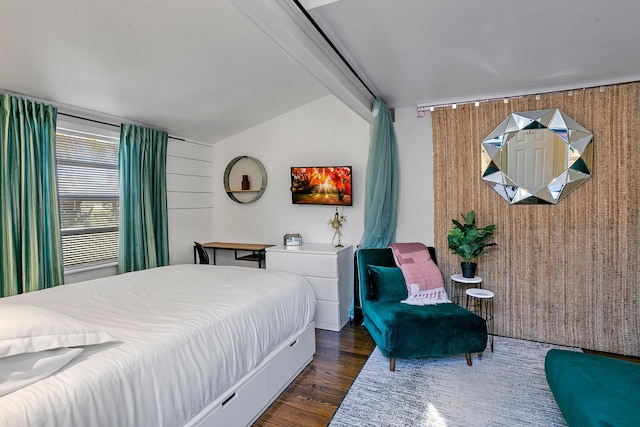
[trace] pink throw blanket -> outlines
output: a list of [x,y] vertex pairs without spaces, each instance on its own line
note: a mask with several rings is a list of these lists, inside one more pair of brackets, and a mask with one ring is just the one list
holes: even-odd
[[391,249],[397,265],[401,270],[404,276],[408,291],[408,298],[400,302],[412,305],[421,305],[445,303],[450,303],[444,288],[444,283],[442,275],[439,269],[435,263],[431,258],[427,248],[423,243],[394,243],[389,245]]

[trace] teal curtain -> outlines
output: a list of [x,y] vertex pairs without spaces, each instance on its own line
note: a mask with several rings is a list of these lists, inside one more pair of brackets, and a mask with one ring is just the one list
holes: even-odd
[[359,248],[384,248],[394,241],[397,223],[398,190],[399,186],[397,144],[391,113],[382,100],[376,99],[373,104],[370,137],[369,154],[366,173],[365,192],[364,231]]
[[119,226],[119,246],[118,267],[119,273],[123,273],[161,266],[168,265],[169,261],[166,188],[166,156],[168,137],[166,132],[124,123],[121,127],[119,150],[120,205]]
[[55,107],[0,93],[0,296],[8,296],[47,288],[63,284],[64,280],[60,231],[60,218],[57,185],[55,143],[57,112]]

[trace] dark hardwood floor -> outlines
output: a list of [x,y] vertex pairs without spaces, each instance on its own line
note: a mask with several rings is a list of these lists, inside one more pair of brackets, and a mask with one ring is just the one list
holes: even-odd
[[[339,332],[316,329],[316,353],[313,360],[293,382],[253,425],[258,427],[327,426],[350,387],[374,348],[375,344],[364,326],[356,326],[348,324]],[[620,358],[640,363],[640,358],[586,350],[585,352]]]
[[604,356],[611,357],[628,361],[636,363],[640,363],[640,357],[625,355],[621,355],[613,353],[610,353],[592,350],[582,348],[583,352],[593,354]]
[[283,427],[298,426],[326,426],[329,422],[375,346],[373,341],[364,326],[355,326],[348,324],[339,332],[316,329],[316,352],[313,360],[293,382],[254,424],[254,426],[272,427],[277,426]]

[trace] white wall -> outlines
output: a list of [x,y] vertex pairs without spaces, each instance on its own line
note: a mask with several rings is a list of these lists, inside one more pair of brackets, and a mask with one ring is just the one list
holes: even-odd
[[[343,228],[343,243],[357,245],[362,235],[364,220],[364,184],[369,142],[369,123],[354,113],[333,96],[329,96],[210,146],[170,139],[168,148],[167,171],[170,259],[172,264],[193,262],[193,242],[221,241],[280,244],[285,233],[300,233],[307,243],[331,243],[334,230],[327,224],[335,211],[335,207],[291,205],[289,167],[312,165],[353,165],[353,206],[343,208],[348,219]],[[400,189],[396,240],[400,242],[418,241],[433,245],[433,159],[430,116],[417,118],[415,108],[396,109],[395,121],[400,168]],[[269,175],[265,194],[255,203],[237,204],[226,195],[223,184],[224,171],[229,161],[241,154],[260,159]],[[66,279],[67,283],[115,274],[114,267],[97,271],[86,272]],[[229,259],[233,253],[218,252],[220,263],[236,263]],[[256,263],[243,263],[252,266]]]
[[[292,205],[290,184],[290,167],[295,166],[349,165],[353,166],[353,206],[340,208],[348,218],[343,228],[342,242],[355,245],[359,243],[363,229],[364,184],[369,140],[369,123],[346,107],[332,95],[324,98],[219,142],[214,145],[214,240],[249,243],[282,244],[284,233],[300,233],[305,243],[330,243],[335,232],[327,222],[333,217],[336,207],[326,206]],[[249,204],[240,204],[231,200],[224,191],[223,183],[224,171],[229,161],[240,155],[254,157],[262,162],[268,175],[268,184],[265,192],[259,200]]]
[[397,140],[400,169],[400,187],[398,213],[398,226],[396,232],[396,242],[421,242],[427,245],[433,245],[434,237],[433,149],[430,113],[422,118],[417,118],[416,107],[410,108],[395,109],[395,128]]
[[[327,165],[353,165],[353,206],[343,208],[348,219],[343,229],[343,243],[357,245],[362,235],[364,224],[364,183],[369,143],[369,124],[347,108],[332,95],[215,144],[214,149],[214,241],[281,244],[285,233],[301,233],[305,243],[330,243],[333,236],[333,229],[327,224],[335,211],[335,207],[291,205],[290,166]],[[396,128],[400,168],[400,188],[396,241],[417,241],[433,245],[433,160],[430,117],[416,118],[416,108],[396,109]],[[255,157],[263,163],[268,175],[267,190],[258,201],[248,204],[237,204],[224,193],[223,180],[224,171],[229,161],[240,155]],[[217,254],[224,262],[234,263],[221,252]]]

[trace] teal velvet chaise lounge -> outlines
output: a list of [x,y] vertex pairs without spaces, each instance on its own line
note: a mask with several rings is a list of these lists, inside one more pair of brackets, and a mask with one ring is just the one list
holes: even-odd
[[[472,366],[471,353],[480,353],[485,350],[487,343],[487,330],[485,322],[481,317],[453,303],[420,306],[404,304],[399,301],[407,298],[408,293],[403,274],[396,265],[391,249],[359,249],[356,253],[356,261],[361,304],[364,324],[383,355],[390,359],[390,370],[395,371],[395,358],[411,358],[465,354],[468,366]],[[436,261],[434,247],[429,248],[432,260]]]
[[556,349],[552,349],[546,354],[545,367],[546,378],[558,406],[569,427],[640,426],[640,363],[633,362],[600,355]]

